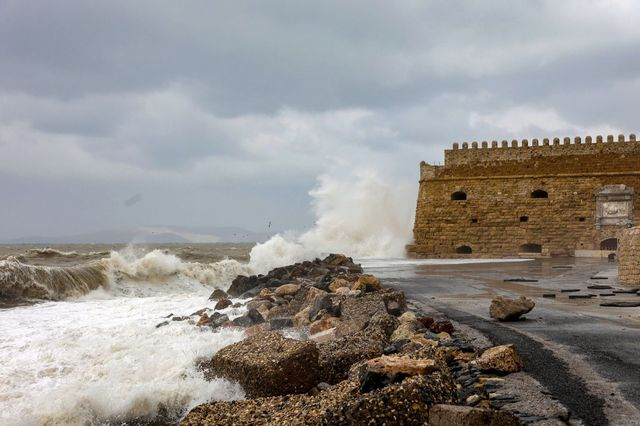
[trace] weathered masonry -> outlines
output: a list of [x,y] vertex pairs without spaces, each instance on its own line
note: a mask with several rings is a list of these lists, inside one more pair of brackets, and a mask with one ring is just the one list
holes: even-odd
[[414,232],[414,243],[406,247],[410,254],[427,257],[566,256],[614,256],[621,231],[640,223],[640,208],[634,206],[640,187],[640,144],[633,135],[623,136],[574,138],[512,141],[474,143],[453,144],[453,148],[445,151],[445,166],[430,165],[422,162]]
[[618,268],[618,277],[619,283],[634,286],[640,286],[640,226],[623,231],[620,237],[619,259]]

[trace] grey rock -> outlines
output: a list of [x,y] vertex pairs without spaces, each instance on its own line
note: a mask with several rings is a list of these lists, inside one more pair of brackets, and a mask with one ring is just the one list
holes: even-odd
[[329,314],[330,316],[339,317],[341,309],[340,308],[340,299],[334,295],[328,294],[317,298],[310,310],[309,315],[309,320],[313,322],[321,318],[325,314]]
[[297,340],[285,338],[276,332],[267,332],[249,337],[244,340],[221,349],[205,367],[206,374],[209,378],[214,377],[221,377],[238,382],[250,398],[309,392],[318,382],[318,348],[314,342]]
[[242,327],[248,327],[265,322],[265,320],[259,312],[255,309],[251,309],[242,316],[235,319],[231,321],[236,325]]
[[512,299],[502,296],[498,296],[492,300],[490,307],[490,316],[501,321],[510,321],[517,320],[520,316],[529,312],[534,308],[535,304],[532,300],[523,296],[517,299]]
[[220,289],[217,289],[213,291],[209,298],[209,300],[216,301],[224,298],[228,298],[228,296],[226,292],[224,290]]
[[219,299],[214,308],[216,310],[221,310],[226,308],[232,305],[233,303],[231,300],[223,298],[224,299]]
[[280,330],[280,329],[293,327],[293,322],[291,318],[289,317],[285,317],[287,318],[273,318],[269,320],[270,328],[272,330]]

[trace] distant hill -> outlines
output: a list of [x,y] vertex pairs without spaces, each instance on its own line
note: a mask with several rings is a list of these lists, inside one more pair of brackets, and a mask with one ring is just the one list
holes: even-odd
[[75,243],[80,244],[102,243],[107,244],[113,244],[134,242],[143,243],[203,243],[226,242],[264,242],[277,232],[255,232],[236,227],[185,227],[155,226],[153,227],[143,227],[132,229],[123,229],[107,230],[84,234],[56,236],[31,236],[0,241],[5,244],[26,244],[30,243],[53,244]]

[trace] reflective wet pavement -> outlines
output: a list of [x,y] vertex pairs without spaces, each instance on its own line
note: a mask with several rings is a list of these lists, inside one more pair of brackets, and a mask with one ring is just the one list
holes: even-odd
[[[640,296],[635,293],[621,293],[616,291],[629,289],[616,283],[615,264],[598,259],[577,259],[557,258],[522,262],[449,265],[405,265],[371,268],[366,270],[380,277],[386,284],[405,291],[408,298],[480,331],[496,344],[515,339],[528,364],[527,370],[588,424],[640,424],[640,308],[602,307],[601,303],[616,301],[640,301]],[[498,323],[489,317],[489,307],[492,297],[502,295],[513,297],[523,295],[534,299],[536,306],[523,320],[511,323]],[[594,295],[589,298],[570,298],[575,295]],[[553,293],[556,298],[542,297]],[[592,288],[607,286],[612,288]]]

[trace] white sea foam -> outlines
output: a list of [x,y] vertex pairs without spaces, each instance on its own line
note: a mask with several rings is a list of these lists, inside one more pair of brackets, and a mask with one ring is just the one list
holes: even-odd
[[[341,252],[353,256],[370,268],[401,267],[448,262],[443,260],[417,261],[403,259],[405,243],[410,242],[415,189],[370,172],[361,171],[346,177],[321,176],[318,188],[311,192],[317,221],[314,229],[298,235],[278,235],[252,249],[249,265],[230,260],[211,263],[187,262],[164,250],[140,252],[133,247],[111,253],[108,257],[81,267],[46,267],[25,265],[14,258],[0,263],[0,296],[4,279],[7,289],[17,292],[24,288],[64,301],[0,310],[0,425],[73,425],[117,423],[139,417],[146,418],[162,413],[176,415],[200,403],[215,399],[236,399],[244,396],[239,386],[220,380],[208,382],[196,368],[198,361],[209,357],[219,349],[242,338],[242,332],[228,330],[216,332],[179,321],[157,328],[167,314],[187,315],[205,306],[212,288],[227,288],[235,276],[266,272],[272,268],[335,252]],[[224,311],[231,316],[241,314],[237,308]]]
[[37,249],[31,249],[27,250],[27,255],[37,257],[74,257],[78,256],[78,253],[74,251],[67,252],[58,250],[48,247],[47,248]]
[[132,247],[121,251],[113,251],[108,258],[72,266],[36,266],[23,263],[13,257],[0,261],[0,297],[15,299],[41,299],[60,300],[82,296],[90,292],[100,297],[110,294],[114,296],[126,295],[140,297],[170,292],[207,294],[213,288],[227,288],[235,276],[251,274],[252,270],[248,265],[229,259],[211,263],[185,262],[174,255],[162,250],[155,250],[143,254]]
[[[131,248],[112,253],[108,258],[81,266],[53,267],[25,265],[14,259],[3,261],[0,275],[16,289],[19,283],[37,283],[37,289],[58,299],[69,297],[66,301],[44,303],[32,306],[0,310],[0,351],[3,359],[0,365],[0,425],[62,425],[115,423],[138,417],[152,417],[159,413],[177,415],[184,410],[212,399],[236,399],[244,396],[239,386],[218,380],[208,382],[196,368],[197,360],[208,358],[219,349],[242,338],[242,332],[225,330],[216,333],[182,321],[172,321],[160,328],[155,328],[167,314],[188,315],[210,303],[207,298],[213,288],[227,288],[235,276],[252,272],[249,267],[234,260],[225,260],[209,264],[183,261],[170,253],[160,250],[142,253]],[[225,312],[232,317],[242,312],[229,307]]]
[[392,179],[367,170],[359,170],[349,176],[343,177],[324,175],[319,178],[319,186],[311,192],[316,220],[314,228],[300,235],[277,235],[265,243],[256,245],[251,252],[251,265],[254,270],[263,273],[275,267],[335,252],[344,253],[357,258],[386,258],[400,257],[404,255],[404,247],[410,241],[413,221],[415,189],[410,185],[399,183]]
[[209,294],[212,288],[228,288],[234,278],[239,275],[249,275],[253,272],[250,267],[235,260],[229,259],[207,264],[195,262],[185,262],[174,255],[162,250],[154,250],[150,252],[141,254],[131,247],[125,250],[111,252],[110,257],[102,260],[109,277],[109,291],[118,295],[124,295],[145,296],[155,294],[163,294],[168,292]]
[[209,328],[201,329],[185,322],[172,321],[161,328],[155,327],[166,314],[187,315],[202,307],[207,299],[182,293],[154,297],[52,302],[0,311],[0,351],[2,358],[0,365],[0,425],[70,425],[93,424],[157,415],[162,406],[172,416],[200,403],[213,399],[235,399],[244,397],[239,386],[220,380],[206,381],[195,367],[198,360],[210,357],[217,350],[242,338],[242,332],[228,330],[214,333]]

